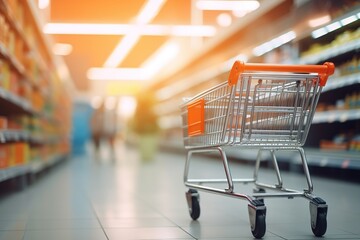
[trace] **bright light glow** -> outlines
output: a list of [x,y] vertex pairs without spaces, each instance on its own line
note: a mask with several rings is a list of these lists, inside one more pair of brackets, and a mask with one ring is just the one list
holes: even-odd
[[170,41],[165,44],[144,63],[141,68],[93,68],[89,69],[87,73],[87,77],[91,80],[139,80],[141,81],[150,79],[153,75],[157,73],[162,68],[177,56],[180,51],[180,46],[174,42]]
[[317,27],[325,24],[331,21],[331,19],[330,15],[326,15],[318,18],[312,19],[308,21],[308,25],[311,27]]
[[290,31],[269,41],[262,44],[257,47],[254,48],[253,53],[256,56],[260,56],[274,49],[291,41],[296,38],[296,34],[294,31]]
[[40,9],[44,9],[48,8],[50,4],[50,0],[39,0],[38,3],[38,8]]
[[43,27],[43,32],[47,34],[73,34],[82,35],[84,34],[89,35],[124,35],[128,33],[133,29],[131,25],[123,24],[92,24],[72,23],[48,23]]
[[136,100],[134,97],[128,96],[124,96],[120,98],[118,108],[118,114],[126,119],[132,117],[135,111],[136,107]]
[[147,74],[143,69],[139,68],[91,68],[87,71],[87,75],[88,79],[93,80],[140,80],[145,80],[149,79]]
[[230,15],[226,13],[222,13],[217,16],[217,22],[219,25],[219,26],[223,27],[227,27],[231,25],[232,21],[232,19]]
[[105,108],[109,110],[111,110],[115,109],[115,108],[117,104],[117,98],[113,96],[110,96],[106,98],[105,103]]
[[94,96],[93,98],[92,96],[91,103],[92,108],[95,108],[93,109],[99,108],[103,101],[103,100],[101,96]]
[[165,44],[155,53],[148,59],[146,61],[142,66],[142,67],[149,76],[150,77],[151,77],[167,64],[173,60],[178,54],[180,51],[180,47],[177,43],[169,41]]
[[257,9],[260,5],[258,1],[230,1],[220,0],[222,1],[210,0],[201,0],[196,2],[196,7],[201,10],[235,10],[252,11]]
[[177,25],[173,26],[165,25],[144,25],[114,24],[91,24],[69,23],[49,23],[44,26],[43,32],[47,34],[61,34],[84,35],[126,35],[130,33],[149,36],[189,36],[187,37],[195,36],[210,37],[216,35],[216,28],[212,26],[208,25]]
[[159,12],[165,2],[165,0],[149,0],[145,6],[141,9],[140,13],[137,17],[136,19],[136,23],[141,24],[145,24],[150,22]]
[[120,62],[122,62],[138,41],[140,37],[138,34],[134,33],[129,33],[131,34],[126,35],[119,43],[107,59],[105,63],[104,62],[104,67],[114,67],[118,66]]
[[358,20],[357,16],[355,15],[353,15],[351,16],[341,20],[340,23],[341,21],[342,26],[344,26],[356,21],[357,20]]
[[320,37],[323,36],[328,33],[328,30],[324,27],[319,29],[318,29],[312,32],[312,37],[315,39]]
[[210,37],[215,35],[216,33],[216,28],[212,26],[200,25],[180,25],[178,26],[174,26],[170,28],[169,35],[175,36],[179,36],[198,37],[196,36],[203,37]]
[[233,10],[232,12],[235,17],[239,18],[243,17],[252,11],[237,10]]
[[71,44],[57,43],[55,45],[54,43],[53,50],[52,48],[54,54],[57,55],[65,56],[70,54],[71,53],[73,48]]
[[312,32],[312,37],[314,38],[318,38],[328,33],[336,30],[344,26],[356,21],[360,19],[360,13],[356,14],[358,15],[352,15],[340,20],[341,21],[336,21],[326,26],[316,30]]
[[340,22],[336,21],[336,22],[330,24],[326,26],[326,29],[330,32],[334,31],[340,28],[341,26]]
[[[116,67],[121,64],[121,63],[136,44],[140,38],[140,34],[135,32],[131,32],[129,39],[126,39],[126,37],[120,41],[104,64],[105,67]],[[139,14],[136,19],[136,25],[143,25],[149,23],[158,13],[163,5],[165,1],[163,0],[148,0],[142,8]],[[121,49],[121,52],[118,50]]]

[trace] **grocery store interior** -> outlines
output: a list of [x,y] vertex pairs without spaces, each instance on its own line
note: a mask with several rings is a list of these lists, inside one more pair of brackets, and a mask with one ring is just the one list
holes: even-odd
[[98,0],[81,1],[60,0],[0,0],[0,240],[85,239],[262,239],[360,239],[360,184],[360,1],[342,0]]

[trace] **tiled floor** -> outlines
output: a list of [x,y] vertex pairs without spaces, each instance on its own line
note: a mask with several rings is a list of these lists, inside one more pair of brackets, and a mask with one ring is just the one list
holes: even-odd
[[[97,157],[91,154],[75,157],[53,169],[47,174],[23,191],[5,194],[0,197],[0,239],[49,240],[84,239],[88,240],[117,239],[225,239],[253,239],[250,229],[246,201],[201,192],[201,215],[198,221],[192,221],[189,216],[184,193],[186,189],[182,182],[185,157],[181,154],[159,153],[154,161],[145,163],[139,160],[138,153],[133,149],[118,145],[117,156],[113,161],[105,150]],[[359,184],[313,177],[315,193],[325,199],[329,204],[328,229],[324,239],[360,239],[360,209],[359,205],[360,195],[360,188]],[[265,199],[267,210],[267,231],[264,239],[314,239],[310,228],[308,202],[299,198],[291,199]],[[192,174],[200,174],[200,169],[205,169],[208,176],[213,177],[220,176],[222,168],[218,161],[200,158],[192,166]],[[305,182],[302,177],[294,173],[283,173],[284,180],[290,186],[303,187]],[[234,177],[238,174],[252,176],[252,167],[233,163],[232,168]],[[273,179],[271,172],[265,171],[261,174],[266,179]],[[251,185],[240,185],[237,189],[247,191],[251,189]]]

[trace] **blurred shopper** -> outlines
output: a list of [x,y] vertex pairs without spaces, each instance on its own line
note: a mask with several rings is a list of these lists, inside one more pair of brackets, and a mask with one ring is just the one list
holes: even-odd
[[104,116],[105,106],[104,102],[101,102],[100,106],[94,110],[93,114],[91,118],[91,132],[93,145],[96,152],[98,152],[99,151],[101,139],[103,134]]
[[115,155],[114,154],[115,150],[115,143],[117,132],[117,102],[113,102],[112,106],[110,108],[106,107],[106,102],[105,100],[101,102],[99,107],[95,109],[91,119],[92,139],[95,151],[98,152],[102,142],[107,143],[110,148],[111,154]]
[[107,142],[110,147],[111,152],[114,156],[115,150],[115,142],[118,131],[117,116],[117,107],[118,105],[116,101],[110,109],[105,108],[104,114],[103,131],[103,139]]

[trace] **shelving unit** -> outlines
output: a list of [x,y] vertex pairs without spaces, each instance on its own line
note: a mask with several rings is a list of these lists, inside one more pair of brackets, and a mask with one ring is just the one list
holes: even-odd
[[0,182],[13,178],[20,177],[22,182],[27,174],[35,174],[66,158],[70,151],[71,103],[71,95],[66,82],[72,79],[62,77],[59,71],[61,60],[53,55],[50,46],[50,41],[42,32],[42,25],[34,1],[28,0],[0,0],[0,124]]
[[[349,124],[354,128],[354,132],[359,131],[360,123],[360,108],[346,106],[346,91],[360,91],[360,63],[357,71],[343,73],[341,67],[344,62],[358,56],[359,60],[360,38],[355,38],[335,44],[330,44],[329,35],[334,38],[350,28],[354,31],[360,26],[360,6],[354,2],[353,6],[339,14],[340,9],[334,9],[338,15],[331,22],[318,27],[323,27],[352,16],[356,14],[357,20],[347,25],[342,29],[338,29],[325,36],[327,43],[321,51],[304,54],[308,46],[316,42],[321,42],[323,38],[313,39],[311,35],[312,31],[307,27],[307,20],[311,18],[311,14],[319,14],[313,9],[318,9],[313,1],[308,1],[294,10],[294,6],[286,0],[267,13],[257,16],[258,20],[248,24],[215,47],[216,51],[209,51],[194,61],[188,64],[188,69],[185,68],[162,81],[165,83],[154,86],[152,90],[156,91],[160,100],[156,108],[168,128],[164,130],[165,140],[162,146],[182,150],[180,119],[176,120],[176,116],[181,116],[177,107],[182,103],[182,98],[192,96],[213,85],[226,80],[231,66],[227,62],[233,62],[233,57],[241,53],[247,53],[248,62],[264,62],[268,61],[267,55],[278,54],[279,47],[260,57],[253,54],[252,49],[262,43],[265,37],[278,36],[290,29],[300,30],[297,37],[284,46],[288,49],[292,49],[294,59],[286,59],[295,64],[321,64],[326,61],[333,61],[337,67],[335,75],[330,77],[323,91],[324,98],[320,97],[320,105],[328,104],[325,99],[330,97],[332,106],[316,112],[310,131],[315,131],[317,135],[321,135],[322,131],[317,131],[318,126],[326,125],[326,134],[330,133],[334,136],[338,130],[333,123],[340,127],[343,123],[345,129]],[[335,151],[320,149],[320,142],[305,145],[310,166],[334,167],[344,169],[359,169],[360,159],[359,151],[351,150],[339,150]],[[230,157],[252,160],[257,158],[251,151],[242,151],[240,157],[236,151],[229,150]],[[292,154],[284,154],[278,157],[280,161],[296,164],[299,159],[293,159]],[[271,19],[271,28],[264,28],[266,19]],[[207,59],[216,59],[220,60],[216,63],[207,64]],[[342,106],[336,106],[336,100],[341,100]],[[282,19],[276,19],[275,16],[283,15]],[[226,61],[223,53],[228,53]],[[320,157],[328,160],[319,160]],[[264,36],[260,40],[258,36]]]

